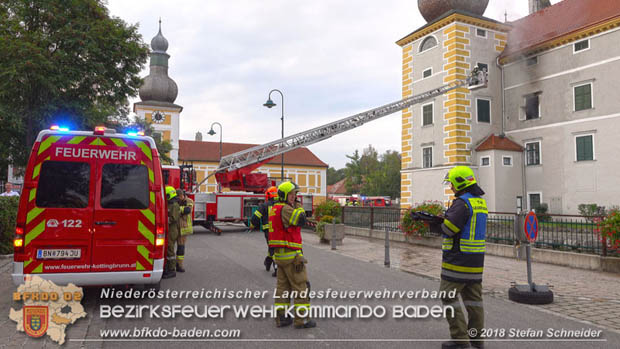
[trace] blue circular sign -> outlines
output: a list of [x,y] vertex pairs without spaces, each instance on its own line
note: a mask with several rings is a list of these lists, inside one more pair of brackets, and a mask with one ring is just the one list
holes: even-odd
[[530,211],[526,216],[525,218],[524,231],[530,242],[534,242],[537,238],[538,232],[538,221],[536,216],[534,212]]

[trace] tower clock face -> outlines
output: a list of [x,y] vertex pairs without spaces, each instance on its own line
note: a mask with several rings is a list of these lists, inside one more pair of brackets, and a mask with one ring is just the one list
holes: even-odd
[[152,115],[152,121],[159,124],[164,122],[165,120],[165,116],[163,112],[159,111],[155,111]]

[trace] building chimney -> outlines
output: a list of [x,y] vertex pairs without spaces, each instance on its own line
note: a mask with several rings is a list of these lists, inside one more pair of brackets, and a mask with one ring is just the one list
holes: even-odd
[[202,133],[198,131],[197,133],[196,131],[195,140],[196,141],[202,141]]
[[547,7],[551,6],[550,0],[529,0],[529,14],[531,14],[539,11]]

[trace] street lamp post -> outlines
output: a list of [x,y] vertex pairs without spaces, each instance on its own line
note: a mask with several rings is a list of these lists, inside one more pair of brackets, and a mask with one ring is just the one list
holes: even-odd
[[[208,133],[210,136],[214,135],[217,133],[213,130],[213,126],[216,125],[218,125],[220,129],[220,133],[219,150],[219,160],[221,163],[222,153],[222,128],[221,124],[217,122],[213,122]],[[218,181],[218,192],[221,192],[221,185]]]
[[[281,104],[281,134],[282,140],[283,142],[284,140],[284,97],[281,91],[277,89],[274,89],[269,92],[268,99],[263,105],[264,106],[268,108],[276,107],[277,103],[276,105],[271,99],[271,94],[274,92],[278,92],[281,96],[282,103]],[[284,154],[281,154],[281,182],[284,182]],[[282,146],[284,145],[282,141],[282,143],[281,147]]]

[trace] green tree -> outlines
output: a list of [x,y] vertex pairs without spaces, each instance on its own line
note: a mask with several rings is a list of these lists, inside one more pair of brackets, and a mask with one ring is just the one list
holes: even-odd
[[142,81],[138,75],[147,61],[148,47],[143,42],[136,25],[129,25],[119,18],[110,16],[103,0],[2,0],[0,4],[0,96],[0,166],[5,167],[8,160],[19,166],[24,166],[30,149],[39,130],[47,128],[54,123],[67,125],[73,129],[92,129],[95,125],[105,123],[111,120],[115,123],[128,119],[128,97],[136,95]]
[[367,148],[363,149],[361,157],[357,150],[351,155],[346,156],[351,160],[346,165],[345,172],[347,180],[346,184],[347,194],[360,193],[370,196],[389,196],[393,198],[400,197],[400,180],[401,160],[399,152],[389,150],[380,156],[375,148],[370,145]]
[[125,125],[120,123],[115,127],[120,127],[123,133],[125,133],[131,130],[138,131],[142,130],[146,136],[150,136],[154,139],[160,157],[160,161],[164,164],[172,165],[173,163],[172,159],[169,156],[172,149],[172,144],[167,140],[162,140],[160,134],[154,134],[154,129],[151,123],[144,119],[138,118],[131,123]]
[[351,161],[346,163],[345,168],[346,181],[345,182],[346,193],[349,195],[353,193],[358,193],[362,183],[361,158],[357,149],[353,155],[346,155]]
[[388,150],[383,154],[381,156],[377,168],[366,176],[362,189],[362,193],[371,196],[389,196],[392,198],[400,197],[400,175],[401,165],[400,154],[397,152]]
[[338,182],[344,178],[345,178],[345,169],[340,169],[336,170],[336,169],[332,167],[328,167],[327,172],[327,185],[332,185]]

